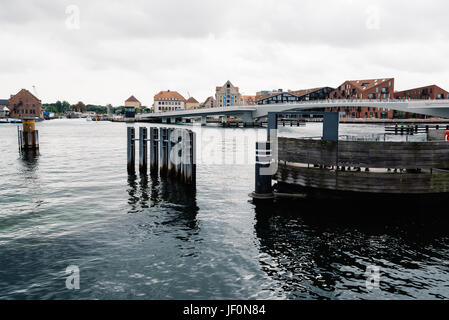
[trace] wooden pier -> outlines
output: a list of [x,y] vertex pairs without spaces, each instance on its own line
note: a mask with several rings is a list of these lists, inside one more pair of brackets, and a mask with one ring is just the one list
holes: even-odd
[[449,193],[449,142],[375,142],[345,141],[325,141],[279,138],[279,146],[278,150],[279,168],[273,178],[276,181],[308,188],[337,191],[388,194],[426,194]]
[[[277,137],[278,119],[283,113],[269,113],[267,143],[256,144],[255,191],[250,195],[255,199],[271,199],[280,195],[279,190],[273,191],[272,180],[283,186],[281,192],[292,190],[297,195],[298,189],[316,194],[337,193],[363,194],[372,196],[401,195],[406,196],[419,195],[440,197],[449,195],[449,141],[404,142],[348,141],[339,139],[339,122],[338,113],[320,113],[323,117],[323,135],[321,140]],[[299,115],[306,112],[291,112]]]

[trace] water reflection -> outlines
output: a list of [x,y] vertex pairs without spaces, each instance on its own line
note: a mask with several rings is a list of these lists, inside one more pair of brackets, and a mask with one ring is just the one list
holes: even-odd
[[20,159],[26,171],[30,172],[34,172],[37,169],[40,155],[38,150],[24,150],[20,152]]
[[[447,241],[449,234],[449,218],[440,210],[443,199],[415,199],[397,199],[379,200],[375,203],[360,199],[318,201],[312,200],[280,201],[269,204],[256,204],[256,217],[255,232],[260,241],[261,258],[259,262],[265,273],[275,280],[279,281],[289,298],[360,298],[388,298],[394,295],[404,298],[448,298],[446,285],[449,280],[447,273],[440,265],[449,252]],[[369,291],[366,287],[366,271],[368,266],[379,266],[382,271],[379,291]],[[428,268],[434,269],[435,275],[428,274]]]
[[[177,237],[183,239],[192,235],[197,234],[198,230],[197,214],[199,209],[197,205],[196,196],[196,187],[183,184],[169,178],[159,178],[153,175],[151,176],[141,174],[139,178],[135,175],[128,175],[128,203],[130,207],[129,213],[145,213],[154,219],[151,223],[166,227],[172,226],[176,229],[166,231],[169,232],[181,228],[183,232],[179,233]],[[159,209],[155,212],[154,208]]]

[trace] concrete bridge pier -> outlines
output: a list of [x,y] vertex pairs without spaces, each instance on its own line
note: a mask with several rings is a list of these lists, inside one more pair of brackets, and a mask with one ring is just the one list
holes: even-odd
[[253,117],[251,113],[244,113],[238,116],[241,118],[242,118],[245,127],[253,127],[255,122]]
[[206,126],[207,124],[207,117],[205,116],[201,116],[201,126]]
[[165,117],[162,117],[162,122],[163,124],[167,124],[167,119],[169,118]]

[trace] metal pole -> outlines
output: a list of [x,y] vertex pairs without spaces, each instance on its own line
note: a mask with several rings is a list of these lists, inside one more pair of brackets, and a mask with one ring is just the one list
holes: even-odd
[[271,147],[269,142],[256,142],[256,152],[255,175],[255,188],[254,197],[269,198],[273,197],[272,182],[272,175],[261,175],[261,169],[270,167],[271,163]]

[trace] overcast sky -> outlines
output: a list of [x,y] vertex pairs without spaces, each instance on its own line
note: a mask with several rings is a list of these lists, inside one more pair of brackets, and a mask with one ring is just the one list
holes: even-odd
[[45,103],[63,99],[73,103],[81,100],[86,103],[122,105],[132,93],[145,105],[152,106],[154,94],[162,90],[176,90],[187,98],[189,94],[201,102],[215,94],[215,87],[223,84],[229,79],[243,94],[252,95],[258,90],[279,88],[296,90],[321,86],[337,87],[345,80],[396,77],[396,91],[435,83],[449,90],[449,2],[445,0],[408,1],[388,0],[300,0],[122,0],[0,0],[0,100],[26,87],[31,91],[34,84],[40,99]]

